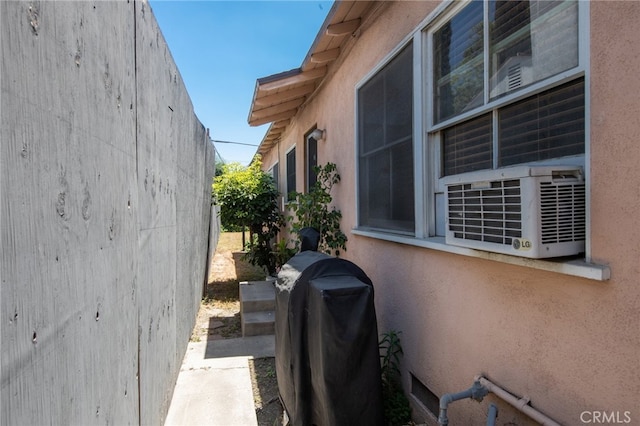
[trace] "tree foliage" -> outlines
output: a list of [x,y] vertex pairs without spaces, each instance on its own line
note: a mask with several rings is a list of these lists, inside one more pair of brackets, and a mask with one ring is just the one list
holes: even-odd
[[278,192],[271,175],[261,170],[261,161],[258,157],[247,168],[237,163],[231,163],[223,166],[223,173],[214,178],[213,189],[215,203],[220,204],[220,217],[222,226],[226,229],[249,228],[250,236],[247,258],[251,263],[262,266],[270,273],[275,272],[275,257],[271,247],[271,243],[284,223],[284,219],[278,208]]

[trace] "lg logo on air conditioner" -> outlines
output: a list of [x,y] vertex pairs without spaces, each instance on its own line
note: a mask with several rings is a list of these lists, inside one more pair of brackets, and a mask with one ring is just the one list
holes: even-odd
[[580,419],[583,424],[630,424],[632,419],[631,418],[631,411],[583,411],[580,415]]

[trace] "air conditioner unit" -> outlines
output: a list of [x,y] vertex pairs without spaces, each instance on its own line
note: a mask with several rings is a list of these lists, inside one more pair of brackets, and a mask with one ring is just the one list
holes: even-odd
[[446,244],[530,258],[545,258],[575,255],[584,251],[585,231],[585,185],[581,168],[574,166],[520,166],[508,168],[467,173],[444,178],[446,189]]

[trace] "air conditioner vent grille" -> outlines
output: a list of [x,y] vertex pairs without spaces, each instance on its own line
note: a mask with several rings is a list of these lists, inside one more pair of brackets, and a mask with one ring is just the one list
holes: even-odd
[[549,182],[540,182],[541,242],[545,244],[563,242],[581,241],[585,240],[585,186],[583,182],[568,184]]
[[578,255],[585,250],[586,224],[586,207],[585,184],[581,168],[567,164],[567,166],[522,166],[474,172],[445,178],[446,196],[446,243],[457,246],[537,259]]
[[477,188],[472,184],[448,185],[449,230],[453,232],[456,238],[511,245],[514,238],[522,238],[522,231],[521,192],[519,179],[490,182],[487,188]]
[[507,81],[508,79],[508,90],[512,90],[518,88],[522,85],[522,71],[521,64],[517,64],[512,66],[508,68]]

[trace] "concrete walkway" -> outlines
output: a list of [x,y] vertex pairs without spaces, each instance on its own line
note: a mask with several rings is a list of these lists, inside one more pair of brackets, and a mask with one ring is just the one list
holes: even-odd
[[254,358],[273,357],[275,348],[274,336],[270,335],[189,343],[178,378],[165,424],[167,426],[257,426],[252,386],[248,360]]

